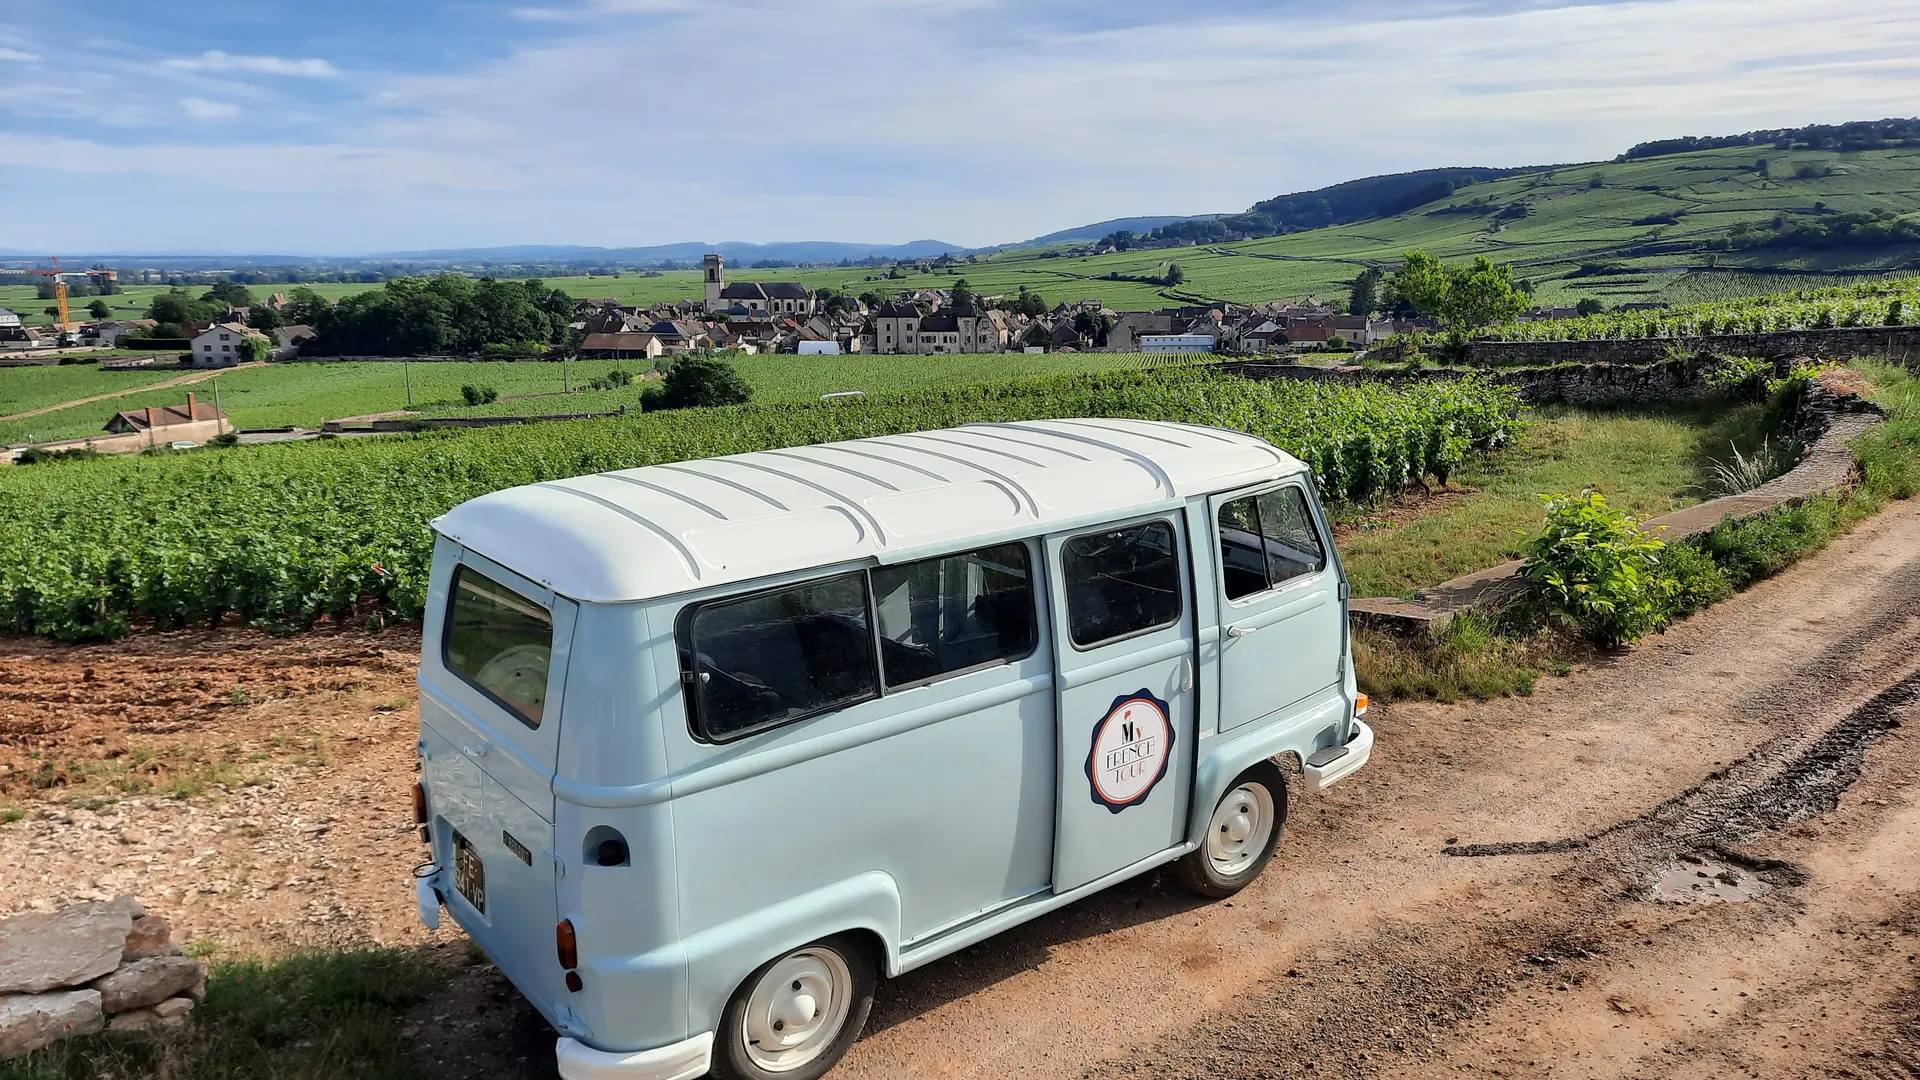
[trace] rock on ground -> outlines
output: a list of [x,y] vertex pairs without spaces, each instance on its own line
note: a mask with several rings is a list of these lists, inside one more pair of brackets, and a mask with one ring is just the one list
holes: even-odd
[[156,1004],[187,991],[203,980],[204,974],[200,961],[186,956],[157,956],[131,962],[91,984],[101,993],[104,1011],[112,1014]]
[[172,941],[170,924],[164,917],[156,914],[149,914],[135,919],[122,952],[122,959],[127,962],[158,956],[179,955],[181,951]]
[[0,921],[0,994],[35,994],[58,987],[83,985],[116,969],[134,922],[128,905],[121,901],[76,906],[52,913],[27,912]]
[[40,994],[0,997],[0,1060],[23,1055],[68,1037],[98,1033],[104,1026],[102,995],[94,989]]

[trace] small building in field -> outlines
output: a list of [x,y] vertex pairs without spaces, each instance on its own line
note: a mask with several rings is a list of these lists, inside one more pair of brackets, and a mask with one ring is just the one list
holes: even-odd
[[842,350],[838,340],[799,340],[796,351],[800,355],[840,355]]
[[239,323],[215,323],[191,339],[191,368],[219,368],[230,367],[247,361],[248,357],[244,343],[251,338],[270,344],[264,335]]
[[5,308],[0,308],[0,328],[20,328],[23,324],[22,318],[14,312]]
[[316,336],[314,329],[302,323],[275,328],[272,332],[275,344],[269,358],[276,360],[288,360],[297,356],[304,342]]
[[225,415],[211,404],[197,400],[193,393],[187,393],[186,404],[151,407],[119,412],[106,425],[104,431],[117,435],[151,433],[165,441],[198,441],[219,434],[230,426]]
[[1215,350],[1216,340],[1215,336],[1195,334],[1174,335],[1141,335],[1138,339],[1139,351],[1146,353],[1211,353]]
[[580,355],[584,358],[625,359],[642,359],[651,360],[661,356],[667,351],[660,335],[648,332],[616,332],[612,333],[589,333],[582,341]]

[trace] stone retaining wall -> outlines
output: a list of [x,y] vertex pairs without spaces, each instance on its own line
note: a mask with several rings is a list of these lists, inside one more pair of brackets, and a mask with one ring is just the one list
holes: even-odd
[[1353,384],[1376,382],[1398,385],[1417,381],[1450,380],[1474,375],[1519,388],[1521,399],[1535,404],[1558,403],[1595,406],[1702,400],[1711,392],[1704,379],[1714,362],[1711,357],[1700,356],[1648,364],[1565,364],[1543,367],[1473,371],[1451,368],[1423,368],[1410,371],[1390,368],[1369,368],[1356,365],[1326,366],[1277,364],[1257,361],[1237,361],[1218,365],[1222,371],[1258,379],[1292,379]]
[[1865,356],[1887,356],[1902,359],[1920,357],[1920,327],[1869,327],[1619,340],[1519,341],[1475,341],[1468,346],[1468,363],[1478,366],[1533,366],[1559,364],[1642,364],[1665,357],[1674,350],[1744,356],[1843,359]]

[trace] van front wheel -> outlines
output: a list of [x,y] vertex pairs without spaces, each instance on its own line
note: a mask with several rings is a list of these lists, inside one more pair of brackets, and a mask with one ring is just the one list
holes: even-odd
[[710,1075],[718,1080],[816,1080],[836,1064],[863,1028],[871,1008],[877,975],[871,951],[861,939],[848,934],[817,941],[766,963],[743,982],[724,1013],[716,1041]]
[[1275,852],[1287,811],[1287,791],[1283,774],[1275,764],[1264,762],[1240,773],[1217,803],[1200,846],[1174,865],[1180,883],[1201,896],[1218,899],[1232,896],[1256,878]]

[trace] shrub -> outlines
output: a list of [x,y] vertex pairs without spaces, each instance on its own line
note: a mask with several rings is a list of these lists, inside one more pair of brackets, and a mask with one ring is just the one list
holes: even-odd
[[708,356],[687,356],[676,361],[664,377],[659,403],[662,408],[708,407],[745,404],[752,398],[752,388],[729,363]]
[[632,372],[620,368],[589,380],[588,387],[594,390],[609,390],[628,386],[635,380]]
[[1546,522],[1543,534],[1528,544],[1524,574],[1536,603],[1548,613],[1570,622],[1598,644],[1609,646],[1630,643],[1665,624],[1678,583],[1662,563],[1661,554],[1666,545],[1641,528],[1628,513],[1611,507],[1603,495],[1589,488],[1578,495],[1545,496]]
[[104,457],[102,453],[89,447],[78,447],[65,450],[50,450],[38,448],[29,448],[20,452],[15,459],[16,465],[30,465],[94,459]]
[[491,387],[478,387],[470,384],[463,386],[461,390],[462,398],[468,406],[476,406],[497,401],[499,396],[498,389]]
[[1715,366],[1705,373],[1704,380],[1710,389],[1731,399],[1745,401],[1761,401],[1766,399],[1774,368],[1771,362],[1762,358],[1728,356],[1719,358]]
[[208,441],[208,445],[217,448],[229,448],[239,445],[239,436],[237,432],[227,431],[216,435]]

